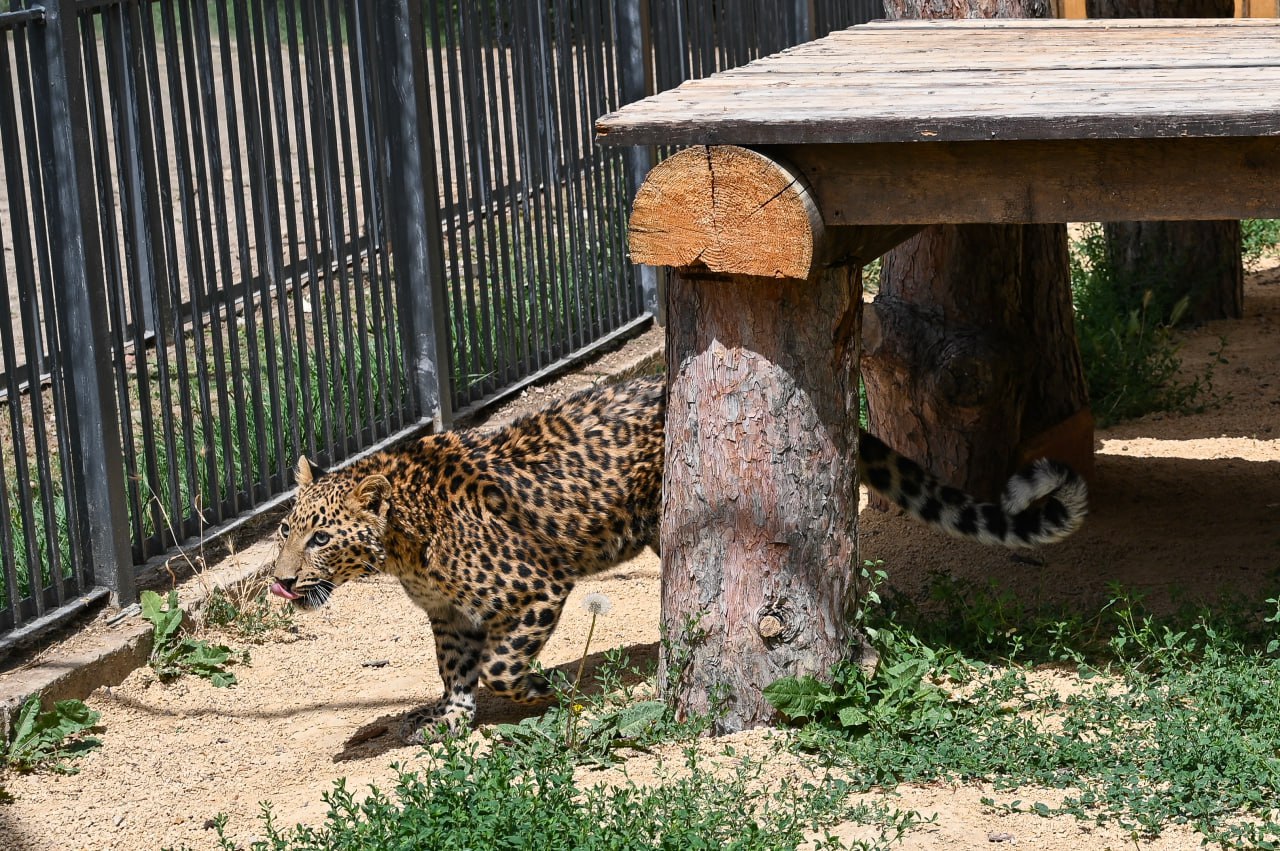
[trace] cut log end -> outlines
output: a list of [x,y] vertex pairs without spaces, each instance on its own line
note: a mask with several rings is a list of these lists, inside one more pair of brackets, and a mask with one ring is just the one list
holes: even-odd
[[807,280],[816,272],[818,248],[822,243],[823,223],[807,184],[792,169],[755,151],[734,146],[705,146],[685,149],[655,167],[637,193],[630,221],[630,245],[633,262],[740,275]]

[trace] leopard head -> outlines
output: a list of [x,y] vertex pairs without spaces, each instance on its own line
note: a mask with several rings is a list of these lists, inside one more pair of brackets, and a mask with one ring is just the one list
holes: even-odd
[[303,608],[322,606],[336,587],[352,579],[373,574],[383,567],[386,557],[383,540],[390,506],[391,486],[384,476],[375,474],[356,478],[343,474],[327,474],[304,456],[299,459],[295,472],[298,489],[293,508],[281,523],[277,534],[280,550],[275,562],[271,592]]

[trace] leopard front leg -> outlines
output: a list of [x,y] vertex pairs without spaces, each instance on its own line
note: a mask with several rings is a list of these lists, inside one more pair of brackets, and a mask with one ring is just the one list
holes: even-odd
[[407,715],[401,727],[401,738],[409,744],[423,744],[441,737],[465,732],[475,716],[475,694],[481,674],[481,659],[487,640],[487,631],[470,620],[455,607],[447,605],[430,612],[439,672],[444,686],[443,696],[436,703],[416,709]]
[[485,685],[492,693],[523,704],[531,704],[544,701],[552,695],[552,689],[546,677],[532,669],[532,663],[557,625],[569,588],[564,588],[563,596],[531,604],[517,616],[507,621],[505,629],[492,628],[485,644],[480,664],[481,675]]

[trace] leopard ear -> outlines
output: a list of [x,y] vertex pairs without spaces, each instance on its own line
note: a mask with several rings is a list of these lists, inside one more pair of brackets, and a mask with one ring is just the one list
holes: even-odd
[[325,474],[325,470],[312,462],[304,455],[300,455],[295,470],[295,480],[298,486],[308,485]]
[[361,510],[374,514],[380,518],[385,518],[390,507],[391,487],[389,481],[384,475],[374,474],[365,477],[355,487],[350,498],[353,504]]

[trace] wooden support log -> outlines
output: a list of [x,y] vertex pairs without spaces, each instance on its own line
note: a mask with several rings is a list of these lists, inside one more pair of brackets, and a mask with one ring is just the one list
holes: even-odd
[[773,278],[809,279],[827,265],[864,265],[921,229],[919,224],[827,227],[806,179],[792,167],[754,150],[733,146],[700,146],[682,150],[656,166],[636,194],[630,224],[630,248],[633,262]]
[[666,633],[659,684],[681,716],[715,711],[717,733],[768,724],[775,714],[760,692],[781,676],[824,675],[854,647],[846,616],[856,557],[857,490],[856,457],[861,290],[859,264],[828,266],[827,258],[857,254],[894,235],[887,229],[861,229],[832,240],[805,185],[790,169],[755,151],[728,146],[685,150],[657,166],[638,194],[631,222],[631,252],[637,261],[678,267],[668,287],[667,355],[670,381],[662,538],[663,578],[662,620]]
[[667,638],[660,666],[660,686],[680,716],[717,711],[716,734],[770,723],[775,715],[760,691],[783,676],[826,676],[834,664],[850,657],[852,633],[846,619],[855,566],[858,499],[855,452],[858,423],[857,372],[861,286],[859,266],[826,269],[809,283],[677,272],[668,285],[668,368],[671,375],[662,535],[662,622]]

